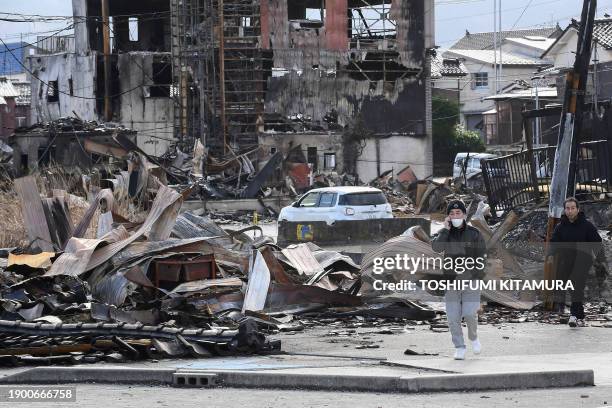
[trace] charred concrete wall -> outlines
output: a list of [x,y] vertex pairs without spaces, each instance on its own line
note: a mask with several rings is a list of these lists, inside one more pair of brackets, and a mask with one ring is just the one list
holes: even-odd
[[[366,140],[361,156],[357,160],[357,172],[361,179],[368,180],[389,168],[402,168],[409,163],[420,178],[431,174],[431,140],[430,83],[426,49],[433,46],[433,0],[390,1],[339,0],[325,3],[325,9],[318,18],[315,9],[322,6],[322,1],[300,1],[262,0],[262,47],[271,51],[273,70],[267,81],[267,91],[265,97],[265,113],[305,117],[315,124],[329,123],[329,117],[335,118],[335,126],[346,129],[359,117],[372,136]],[[379,28],[366,22],[367,30],[360,32],[355,28],[361,19],[368,20],[368,14],[380,16]]]
[[[169,0],[129,2],[110,0],[110,15],[114,17],[111,26],[112,48],[111,67],[111,99],[113,115],[112,120],[124,126],[140,131],[137,139],[139,147],[149,154],[162,155],[174,140],[174,102],[172,98],[172,66],[169,53],[170,43]],[[75,27],[75,53],[66,53],[51,55],[37,55],[30,58],[30,68],[42,81],[32,80],[32,104],[31,117],[32,123],[56,119],[60,117],[77,115],[84,120],[104,121],[104,70],[101,40],[101,23],[97,22],[101,12],[100,0],[73,0],[73,12],[75,16],[87,16],[91,18],[77,20]],[[131,14],[137,15],[138,35],[130,37],[128,26]]]
[[[171,86],[171,78],[160,74],[165,72],[169,74],[171,70],[170,57],[169,53],[130,52],[119,55],[117,66],[120,73],[120,96],[117,113],[121,124],[138,132],[138,146],[150,155],[159,156],[166,152],[169,146],[174,140],[173,126],[174,122],[174,101],[170,98]],[[153,80],[159,79],[157,83]]]
[[82,120],[97,120],[95,97],[96,59],[95,55],[66,54],[44,55],[34,56],[29,59],[30,69],[40,81],[33,78],[31,85],[31,119],[32,123],[42,122],[57,119],[61,117],[78,115]]
[[[340,174],[344,171],[343,166],[343,150],[342,135],[335,133],[312,133],[263,133],[259,135],[260,154],[259,157],[263,166],[272,155],[279,151],[286,157],[290,149],[299,145],[306,160],[313,165],[314,173],[328,173],[335,172]],[[328,155],[334,155],[333,160],[334,166],[330,165],[332,161]],[[326,161],[326,155],[329,157]]]

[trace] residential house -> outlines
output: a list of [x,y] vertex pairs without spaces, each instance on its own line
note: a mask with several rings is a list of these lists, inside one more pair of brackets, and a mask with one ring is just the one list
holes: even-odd
[[[573,67],[575,59],[575,53],[577,48],[577,44],[579,25],[579,21],[573,20],[570,23],[555,40],[542,52],[541,57],[551,59],[555,68],[568,68]],[[591,57],[591,64],[595,63],[596,58],[598,63],[612,62],[612,18],[595,20],[593,30],[593,51]]]
[[542,107],[557,101],[557,91],[556,86],[533,86],[524,82],[510,85],[497,94],[484,98],[495,103],[495,107],[489,111],[483,113],[483,120],[485,139],[489,150],[494,150],[498,145],[500,150],[505,146],[513,144],[521,144],[524,139],[524,132],[531,137],[535,144],[554,144],[558,130],[559,116],[545,118],[537,122],[529,123],[530,129],[524,129],[525,124],[521,113],[525,110],[532,110],[537,106]]
[[5,77],[0,77],[0,137],[5,140],[9,136],[12,134],[16,127],[16,99],[19,95],[18,91],[15,88],[10,80]]
[[432,96],[441,98],[460,103],[461,87],[461,82],[469,73],[461,58],[445,58],[439,52],[432,60],[431,65]]
[[15,109],[15,124],[16,128],[29,126],[31,124],[30,120],[31,92],[31,83],[29,79],[29,75],[26,73],[21,73],[6,76],[12,83],[18,94],[18,95],[15,99],[16,104]]
[[[584,117],[581,136],[583,140],[595,140],[608,139],[612,149],[612,114],[609,103],[612,99],[612,49],[612,18],[607,17],[603,19],[596,19],[594,23],[591,59],[586,87],[585,100],[587,113]],[[550,80],[556,82],[558,91],[558,101],[560,105],[565,94],[566,72],[573,67],[575,60],[575,54],[577,47],[579,21],[572,20],[557,39],[542,53],[542,57],[553,60],[553,67],[542,71],[539,75]],[[556,143],[556,139],[551,141]]]
[[[593,39],[590,69],[591,73],[587,86],[588,100],[596,97],[600,101],[612,99],[612,58],[612,18],[594,20]],[[579,21],[572,20],[558,38],[542,53],[541,57],[552,60],[553,68],[541,73],[544,76],[556,79],[560,97],[562,97],[565,84],[564,72],[574,66],[579,26]]]
[[[470,75],[460,81],[461,122],[465,124],[467,129],[478,131],[485,142],[491,138],[486,132],[483,113],[492,114],[495,107],[494,101],[485,99],[512,85],[518,81],[530,84],[535,72],[540,68],[551,64],[551,60],[540,59],[541,51],[551,44],[561,31],[558,27],[502,31],[497,41],[501,50],[494,51],[494,40],[495,36],[494,32],[476,33],[466,32],[465,36],[443,53],[444,58],[460,58]],[[496,80],[495,65],[501,65],[501,73]],[[446,82],[436,85],[446,88],[452,85]]]

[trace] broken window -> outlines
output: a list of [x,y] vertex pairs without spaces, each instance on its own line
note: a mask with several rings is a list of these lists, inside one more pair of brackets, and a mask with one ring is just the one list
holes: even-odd
[[306,8],[306,11],[305,16],[307,20],[315,21],[319,21],[324,24],[325,14],[325,9],[323,8]]
[[301,28],[319,28],[323,27],[326,13],[324,0],[305,0],[303,1],[289,2],[288,7],[288,20],[301,21]]
[[138,29],[139,31],[138,18],[136,17],[130,17],[128,20],[129,37],[129,41],[131,42],[135,42],[139,41],[139,34]]
[[58,81],[56,80],[54,81],[49,81],[47,89],[47,102],[51,103],[54,102],[58,102],[59,100],[59,94]]
[[479,72],[477,73],[473,73],[472,76],[472,85],[474,89],[483,88],[488,88],[488,73],[486,72]]
[[150,90],[149,97],[170,97],[170,90],[172,83],[172,71],[171,67],[169,63],[164,61],[158,61],[152,63],[152,74],[153,86],[150,86]]
[[353,4],[349,10],[349,31],[352,37],[360,41],[360,46],[367,47],[369,44],[379,40],[396,38],[396,22],[390,19],[389,14],[391,7],[391,0],[382,1],[356,0],[350,4]]
[[[170,21],[170,0],[149,0],[147,1],[108,1],[109,22],[111,41],[111,49],[115,52],[138,51],[169,51],[171,46]],[[86,5],[87,15],[86,24],[88,29],[90,49],[98,51],[103,51],[103,33],[102,12],[100,0],[82,0]]]
[[330,170],[335,169],[336,165],[336,154],[334,153],[324,153],[324,167],[326,170]]
[[240,20],[240,25],[238,28],[240,37],[250,37],[255,36],[255,30],[253,26],[253,18],[244,16],[242,16]]
[[312,164],[312,168],[315,173],[318,169],[318,168],[317,147],[308,147],[307,150],[307,163]]

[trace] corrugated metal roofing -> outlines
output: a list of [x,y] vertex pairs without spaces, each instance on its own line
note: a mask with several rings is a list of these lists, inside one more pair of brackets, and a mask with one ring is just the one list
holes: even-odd
[[5,97],[15,97],[19,96],[19,93],[13,85],[12,82],[5,78],[0,78],[0,96]]

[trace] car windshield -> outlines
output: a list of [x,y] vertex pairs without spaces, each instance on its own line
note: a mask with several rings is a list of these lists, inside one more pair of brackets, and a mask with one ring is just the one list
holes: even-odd
[[363,206],[372,205],[379,205],[387,203],[385,196],[382,192],[366,192],[364,193],[356,193],[341,195],[339,201],[339,205]]
[[319,193],[317,192],[313,192],[308,194],[300,201],[300,207],[314,207],[317,205],[319,197]]

